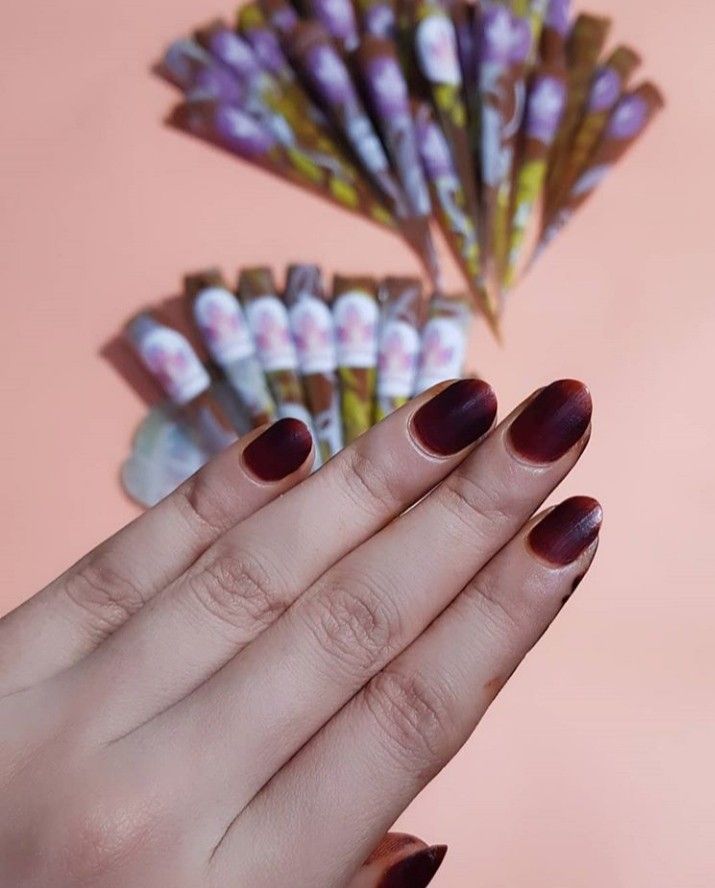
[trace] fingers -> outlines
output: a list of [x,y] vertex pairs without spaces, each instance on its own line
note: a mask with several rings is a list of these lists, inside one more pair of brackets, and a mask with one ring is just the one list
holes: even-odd
[[496,411],[496,398],[488,384],[475,380],[463,380],[424,395],[371,430],[306,481],[226,533],[183,576],[82,665],[73,680],[89,682],[96,692],[105,694],[111,688],[111,699],[103,707],[107,728],[122,733],[152,717],[194,689],[273,623],[305,589],[347,552],[380,529],[448,474],[464,457],[467,449],[491,427]]
[[298,482],[309,472],[312,443],[308,429],[296,420],[284,419],[241,440],[208,464],[170,496],[94,550],[54,582],[0,622],[0,650],[4,651],[0,676],[0,695],[34,684],[72,665],[101,643],[161,589],[181,574],[225,531]]
[[[602,510],[594,500],[580,497],[568,501],[533,521],[474,578],[452,605],[401,655],[367,685],[273,780],[245,811],[214,854],[217,883],[244,839],[267,822],[296,845],[283,849],[286,861],[301,847],[310,847],[312,867],[303,884],[340,884],[340,874],[325,868],[322,848],[330,848],[332,862],[343,859],[348,872],[421,789],[458,751],[509,676],[544,632],[591,563],[596,550]],[[310,810],[322,811],[319,823],[303,815]],[[374,813],[367,827],[362,812]]]
[[[497,428],[426,498],[323,574],[287,614],[224,669],[154,725],[177,743],[176,754],[187,755],[190,749],[202,748],[200,756],[191,756],[194,778],[219,813],[225,804],[226,815],[233,814],[240,793],[246,801],[366,683],[405,648],[447,607],[477,572],[521,529],[534,511],[575,464],[584,448],[591,410],[589,393],[580,383],[556,384],[543,392]],[[215,726],[210,743],[201,743],[199,733],[207,722]],[[215,779],[216,761],[234,762]],[[554,406],[554,387],[570,405]]]
[[424,888],[431,882],[442,863],[447,851],[447,846],[443,845],[428,846],[420,840],[406,834],[388,833],[349,883],[347,888]]

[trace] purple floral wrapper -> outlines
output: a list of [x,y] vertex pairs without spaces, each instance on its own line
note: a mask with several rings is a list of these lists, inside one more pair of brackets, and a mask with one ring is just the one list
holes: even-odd
[[551,154],[547,186],[546,209],[547,216],[551,214],[553,203],[559,199],[560,186],[576,129],[582,117],[590,86],[610,29],[610,20],[589,15],[579,15],[568,36],[565,48],[568,72],[568,89],[566,106],[562,120]]
[[220,367],[249,419],[251,426],[256,428],[272,421],[276,415],[276,407],[267,385],[261,364],[256,354],[255,345],[244,313],[235,295],[230,292],[220,272],[213,269],[187,275],[184,280],[184,287],[189,306],[191,316],[204,344],[215,363]]
[[320,270],[316,265],[297,264],[289,266],[284,294],[284,300],[288,309],[290,328],[295,346],[307,405],[312,417],[317,444],[324,463],[343,448],[342,423],[340,409],[340,394],[337,373],[337,357],[333,319],[321,278]]
[[376,406],[376,420],[380,421],[405,404],[414,395],[421,345],[420,338],[423,310],[423,294],[421,280],[414,278],[388,277],[382,283],[379,290],[380,312]]
[[157,381],[172,403],[180,410],[182,419],[193,431],[203,451],[209,456],[216,454],[237,440],[236,431],[220,402],[212,395],[210,375],[185,337],[174,329],[160,322],[150,312],[145,312],[132,319],[126,328],[126,336],[140,361],[150,375]]
[[398,217],[403,218],[407,215],[405,199],[390,169],[389,162],[381,141],[352,81],[348,67],[327,33],[319,24],[303,22],[295,28],[288,38],[292,58],[299,68],[310,88],[324,109],[328,111],[337,127],[375,186],[389,203]]
[[597,69],[590,86],[586,109],[573,137],[573,141],[564,165],[560,190],[552,200],[553,212],[557,212],[562,199],[570,192],[571,188],[587,164],[604,131],[611,113],[641,61],[639,54],[629,46],[619,46],[612,53],[608,60]]
[[542,66],[531,77],[522,137],[522,143],[515,178],[514,205],[507,262],[503,282],[505,289],[512,287],[517,279],[520,268],[525,259],[524,253],[529,229],[534,228],[534,238],[538,238],[539,213],[535,212],[543,200],[543,189],[547,174],[549,153],[557,132],[564,111],[566,99],[566,71],[561,67]]
[[575,213],[592,195],[610,170],[638,140],[653,119],[665,104],[661,93],[653,84],[646,82],[622,96],[613,109],[600,141],[585,169],[572,187],[567,199],[544,232],[540,245],[541,249],[549,244]]
[[432,282],[439,283],[440,271],[435,248],[429,231],[429,220],[432,209],[428,187],[420,159],[411,111],[407,84],[401,70],[393,42],[367,35],[363,39],[354,57],[372,116],[377,123],[384,144],[405,196],[407,208],[403,229],[423,259]]
[[341,411],[345,444],[349,445],[374,424],[379,315],[377,296],[377,283],[372,277],[336,275],[334,279],[332,308],[335,327],[339,377],[341,389]]
[[356,7],[358,11],[362,33],[379,38],[394,40],[396,35],[396,14],[393,0],[356,0]]
[[306,0],[307,9],[311,17],[323,26],[344,53],[349,53],[356,49],[360,41],[356,12],[351,0]]
[[414,122],[421,157],[431,192],[438,222],[453,256],[462,270],[474,300],[495,332],[498,304],[490,302],[481,277],[480,253],[475,224],[468,207],[462,183],[458,176],[450,147],[442,130],[435,120],[431,107],[425,102],[414,103]]
[[511,200],[512,170],[517,136],[520,130],[524,114],[526,87],[524,77],[532,43],[532,34],[528,19],[514,15],[504,6],[490,3],[484,10],[479,23],[481,115],[481,212],[480,231],[485,275],[490,293],[499,295],[501,275],[506,258]]
[[433,386],[450,379],[460,378],[464,375],[469,331],[472,315],[468,299],[461,295],[446,295],[437,293],[432,296],[428,308],[428,318],[422,331],[420,360],[416,384],[416,394],[420,394]]

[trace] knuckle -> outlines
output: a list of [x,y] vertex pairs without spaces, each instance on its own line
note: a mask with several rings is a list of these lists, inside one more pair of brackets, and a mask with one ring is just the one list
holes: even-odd
[[111,551],[101,550],[89,555],[87,559],[65,577],[62,589],[73,604],[85,612],[89,622],[88,629],[91,634],[101,640],[112,633],[143,606],[146,598],[138,585],[125,573],[118,568],[116,559]]
[[401,507],[402,499],[396,484],[391,481],[383,464],[379,461],[372,459],[365,451],[365,444],[359,444],[345,452],[340,480],[341,488],[346,490],[352,501],[359,507],[372,515],[380,515],[396,511]]
[[491,536],[500,529],[509,527],[515,521],[513,517],[515,502],[506,489],[498,487],[484,479],[477,479],[464,472],[458,471],[449,476],[438,489],[438,496],[442,507],[461,525],[472,535],[479,532],[480,526],[486,525],[483,530]]
[[250,636],[272,624],[288,607],[287,597],[276,572],[269,569],[260,557],[245,552],[235,553],[221,553],[200,568],[191,579],[191,590],[202,609],[222,624],[229,626],[233,634]]
[[386,661],[395,649],[400,633],[399,613],[390,595],[373,579],[345,575],[337,578],[327,578],[318,588],[310,606],[308,619],[322,655],[327,658],[331,669],[340,668],[352,678],[363,680],[370,676],[380,664]]
[[226,524],[222,509],[209,485],[204,470],[199,472],[178,488],[175,493],[174,502],[177,510],[185,521],[194,532],[199,532],[200,536],[212,538],[217,536],[225,530]]
[[513,606],[507,606],[504,600],[502,585],[496,572],[488,568],[480,573],[466,588],[463,593],[464,600],[478,610],[481,631],[487,632],[501,645],[509,643],[522,633],[523,617]]
[[413,776],[423,778],[436,772],[448,759],[452,751],[456,749],[458,733],[455,716],[454,695],[448,686],[427,678],[418,672],[408,675],[392,670],[385,670],[374,678],[365,689],[365,705],[377,724],[380,736],[390,757],[403,769]]

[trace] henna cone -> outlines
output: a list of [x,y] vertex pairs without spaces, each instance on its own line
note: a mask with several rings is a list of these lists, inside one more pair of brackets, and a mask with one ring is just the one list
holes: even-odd
[[376,412],[376,420],[380,421],[405,404],[414,393],[420,350],[420,331],[423,307],[422,284],[418,279],[410,278],[387,277],[380,286],[380,297],[381,311],[379,337]]
[[468,335],[471,318],[468,300],[460,295],[450,295],[434,294],[428,306],[428,318],[422,333],[421,354],[415,392],[419,394],[440,382],[461,377],[464,372]]

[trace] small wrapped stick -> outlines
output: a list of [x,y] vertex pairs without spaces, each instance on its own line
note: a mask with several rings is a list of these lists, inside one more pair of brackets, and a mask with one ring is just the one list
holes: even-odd
[[263,370],[256,354],[254,343],[243,311],[235,295],[229,291],[221,273],[212,269],[185,276],[185,291],[190,304],[190,310],[201,337],[213,360],[222,370],[250,420],[251,426],[255,428],[274,420],[276,415],[276,406],[268,388]]
[[504,286],[508,289],[516,282],[522,259],[522,253],[527,232],[534,220],[534,215],[540,201],[547,172],[548,158],[565,106],[566,92],[565,72],[563,68],[548,69],[544,65],[532,78],[528,99],[522,148],[516,176],[514,207],[507,265],[504,278]]
[[414,393],[420,350],[420,331],[423,309],[422,285],[419,279],[413,278],[389,277],[382,282],[379,292],[381,311],[379,338],[376,411],[376,420],[380,421],[405,404]]
[[428,309],[428,319],[422,332],[421,355],[415,393],[419,394],[440,382],[461,377],[464,373],[468,336],[471,318],[471,313],[468,299],[460,295],[434,294],[430,301]]
[[640,63],[640,56],[628,46],[620,46],[615,49],[606,63],[598,68],[591,84],[585,113],[575,133],[569,154],[565,162],[562,177],[561,189],[553,200],[554,211],[558,211],[561,200],[567,196],[576,180],[584,169],[606,126],[611,112]]
[[196,435],[199,444],[207,456],[215,455],[237,440],[236,431],[220,403],[211,393],[211,378],[187,339],[177,331],[161,323],[148,312],[137,315],[127,326],[126,334],[138,357],[151,376],[157,381],[172,403],[179,409],[181,417]]
[[299,264],[289,266],[284,297],[287,306],[291,332],[296,348],[306,401],[313,420],[317,444],[324,463],[343,448],[343,440],[334,327],[332,316],[323,287],[319,268],[314,265]]
[[378,343],[378,320],[377,283],[372,277],[350,277],[335,275],[333,287],[333,316],[335,321],[339,379],[341,383],[341,407],[345,444],[350,444],[373,425]]
[[238,288],[239,298],[244,308],[253,339],[280,417],[292,417],[303,421],[312,431],[312,423],[304,398],[298,371],[298,358],[290,332],[287,309],[278,296],[271,270],[266,267],[245,268],[240,272]]
[[658,89],[651,83],[644,83],[634,90],[623,95],[612,112],[601,140],[591,157],[587,167],[573,186],[568,197],[542,237],[541,248],[545,247],[565,225],[579,208],[587,201],[615,163],[632,147],[658,112],[664,107],[664,100]]

